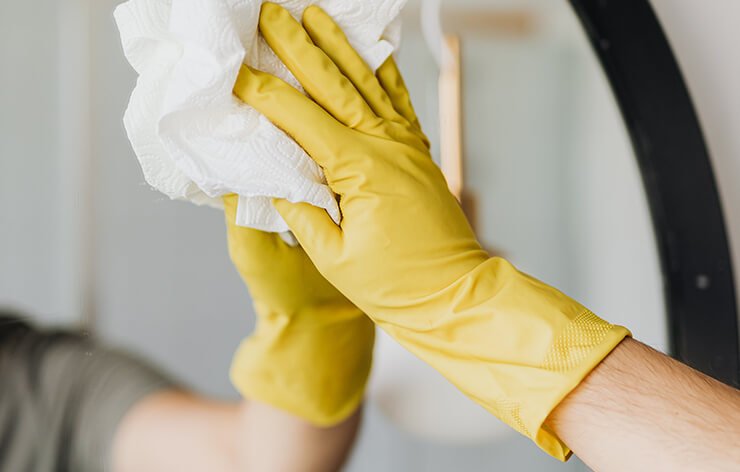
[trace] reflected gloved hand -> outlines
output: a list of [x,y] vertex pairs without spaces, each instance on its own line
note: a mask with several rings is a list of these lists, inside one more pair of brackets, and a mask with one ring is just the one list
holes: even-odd
[[233,262],[250,291],[257,315],[256,331],[241,344],[233,360],[231,371],[232,381],[243,396],[286,410],[320,427],[338,423],[353,413],[361,403],[370,369],[374,339],[374,325],[363,313],[320,275],[302,248],[288,246],[276,233],[267,233],[234,225],[238,196],[232,195],[224,198],[229,252]]
[[329,185],[338,194],[343,218],[339,226],[321,209],[306,204],[278,201],[274,203],[320,272],[380,326],[403,345],[438,370],[467,395],[558,458],[566,459],[570,450],[542,424],[559,402],[628,334],[628,330],[607,323],[564,294],[518,271],[504,259],[492,258],[481,248],[459,205],[434,162],[400,76],[391,58],[374,75],[330,18],[316,6],[305,10],[302,26],[278,5],[264,4],[259,27],[266,40],[306,90],[310,99],[273,76],[243,67],[234,90],[237,96],[256,108],[298,142],[324,169]]

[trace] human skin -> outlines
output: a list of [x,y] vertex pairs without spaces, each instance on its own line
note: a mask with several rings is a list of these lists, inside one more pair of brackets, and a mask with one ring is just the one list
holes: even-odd
[[740,391],[719,382],[628,337],[553,411],[546,423],[592,469],[599,472],[642,470],[661,471],[740,471]]
[[164,470],[175,470],[183,472],[200,472],[207,470],[230,472],[268,471],[273,472],[326,472],[339,470],[349,454],[360,423],[361,414],[360,409],[338,425],[327,428],[316,427],[302,419],[262,403],[250,401],[232,403],[212,401],[186,392],[173,390],[154,394],[140,401],[124,418],[114,438],[111,457],[111,471],[116,472],[160,472]]

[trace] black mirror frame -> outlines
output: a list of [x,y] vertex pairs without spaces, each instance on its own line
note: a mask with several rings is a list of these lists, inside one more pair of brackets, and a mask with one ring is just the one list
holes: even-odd
[[608,78],[628,129],[641,172],[651,213],[661,261],[672,354],[680,360],[725,383],[740,388],[740,359],[737,306],[731,259],[721,204],[708,152],[696,113],[679,67],[659,22],[648,0],[570,0],[587,33]]

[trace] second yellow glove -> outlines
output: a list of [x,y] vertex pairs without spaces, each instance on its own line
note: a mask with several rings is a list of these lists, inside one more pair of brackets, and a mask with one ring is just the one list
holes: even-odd
[[231,371],[232,382],[245,397],[269,404],[305,419],[318,426],[334,425],[352,414],[361,403],[370,369],[374,339],[374,325],[363,313],[320,275],[302,248],[288,246],[276,233],[267,233],[234,225],[238,197],[234,195],[224,198],[229,250],[232,261],[250,290],[257,316],[256,331],[242,343],[233,360]]

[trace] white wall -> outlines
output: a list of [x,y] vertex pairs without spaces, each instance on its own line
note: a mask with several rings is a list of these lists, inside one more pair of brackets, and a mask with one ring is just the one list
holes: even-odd
[[[55,233],[60,217],[54,209],[58,186],[57,177],[60,169],[56,160],[57,126],[57,52],[55,39],[57,30],[57,1],[45,0],[38,2],[0,1],[0,120],[0,304],[9,304],[43,315],[48,319],[60,319],[58,282],[60,278],[56,257],[59,248]],[[41,9],[45,15],[37,15]]]

